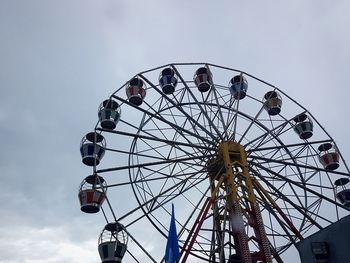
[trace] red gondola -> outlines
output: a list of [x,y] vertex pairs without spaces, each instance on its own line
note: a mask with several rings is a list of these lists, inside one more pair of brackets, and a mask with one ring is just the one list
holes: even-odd
[[318,147],[319,152],[320,151],[319,155],[319,159],[324,168],[328,170],[336,170],[339,166],[339,154],[337,150],[332,143],[324,143]]
[[212,81],[212,74],[208,68],[206,67],[201,67],[195,72],[194,77],[194,81],[197,87],[200,92],[206,92],[210,89]]
[[83,180],[80,186],[79,195],[78,195],[81,207],[81,211],[85,212],[86,213],[95,213],[99,212],[101,206],[105,199],[106,195],[106,189],[104,188],[106,185],[105,180],[100,176],[94,175],[90,175]]
[[143,102],[144,99],[146,95],[146,86],[143,81],[140,78],[136,77],[129,81],[129,83],[126,89],[126,92],[129,102],[137,106],[140,106]]

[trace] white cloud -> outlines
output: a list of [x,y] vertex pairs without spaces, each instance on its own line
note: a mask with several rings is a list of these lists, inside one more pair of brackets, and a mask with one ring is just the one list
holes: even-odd
[[95,262],[99,260],[97,249],[97,240],[84,240],[79,243],[73,242],[69,239],[69,229],[61,226],[57,227],[53,227],[33,228],[19,225],[15,225],[11,228],[0,230],[1,256],[0,262],[14,262],[35,263],[48,262],[52,263],[57,262],[70,262],[74,263],[85,262]]

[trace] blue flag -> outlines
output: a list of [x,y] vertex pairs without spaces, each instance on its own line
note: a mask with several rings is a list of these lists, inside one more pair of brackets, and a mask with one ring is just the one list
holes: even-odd
[[174,210],[174,206],[172,203],[172,213],[169,231],[168,237],[165,254],[164,261],[165,259],[165,263],[174,263],[179,262],[180,258],[180,255],[178,241],[176,229],[175,218]]

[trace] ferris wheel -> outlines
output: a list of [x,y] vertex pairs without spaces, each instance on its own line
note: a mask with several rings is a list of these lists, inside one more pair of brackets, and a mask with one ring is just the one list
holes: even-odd
[[[139,241],[137,233],[128,230],[143,218],[161,235],[167,237],[172,202],[175,206],[181,262],[191,261],[200,262],[284,262],[282,254],[302,239],[335,222],[347,214],[350,206],[349,170],[334,140],[309,111],[278,88],[243,71],[206,63],[176,63],[158,67],[136,74],[101,104],[98,111],[98,121],[93,131],[87,134],[82,140],[80,149],[83,163],[92,168],[92,174],[86,177],[81,184],[79,194],[81,210],[87,213],[98,213],[101,209],[107,223],[99,239],[99,251],[102,262],[120,262],[126,253],[136,262],[146,261],[161,262],[162,258],[155,258]],[[128,245],[130,238],[144,253],[146,258],[138,258]],[[112,192],[116,197],[120,193],[118,206],[109,196]],[[128,187],[130,193],[126,196],[120,191],[122,187]],[[136,202],[129,207],[130,195],[134,195]],[[137,211],[142,215],[134,218]]]

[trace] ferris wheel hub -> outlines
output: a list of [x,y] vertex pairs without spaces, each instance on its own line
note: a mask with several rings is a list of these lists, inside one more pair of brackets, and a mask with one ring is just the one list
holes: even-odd
[[231,162],[235,163],[240,162],[242,163],[243,160],[245,160],[244,163],[246,163],[246,159],[247,157],[246,152],[244,146],[236,142],[232,141],[225,141],[221,143],[220,143],[218,147],[218,154],[220,158],[224,159],[226,155],[228,155],[227,157],[229,158]]
[[244,165],[247,165],[247,155],[244,146],[236,142],[232,141],[224,141],[219,144],[217,148],[217,156],[208,160],[207,165],[207,170],[210,177],[217,180],[222,176],[227,175],[227,170],[234,168],[236,171],[238,170],[242,171]]

